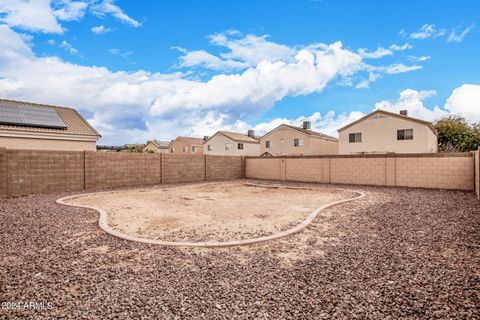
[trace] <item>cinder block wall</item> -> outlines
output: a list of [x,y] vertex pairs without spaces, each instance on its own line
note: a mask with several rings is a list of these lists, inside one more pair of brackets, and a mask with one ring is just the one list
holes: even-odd
[[242,178],[242,167],[243,157],[221,156],[215,156],[205,155],[206,173],[206,180],[220,180],[237,179]]
[[246,157],[246,177],[260,179],[328,183],[387,186],[397,186],[431,188],[474,190],[474,159],[471,153],[457,153],[453,154],[382,155],[346,156],[322,156],[266,158],[254,157]]
[[85,151],[85,189],[102,188],[109,188],[130,186],[143,185],[161,184],[161,157],[157,154],[114,153],[110,152],[99,152]]
[[72,151],[53,151],[12,150],[6,149],[6,195],[20,195],[34,193],[46,193],[62,191],[71,191],[82,190],[84,187],[84,153]]
[[480,146],[479,149],[474,153],[475,157],[475,189],[477,196],[477,197],[480,201]]
[[97,189],[171,183],[232,179],[242,178],[244,174],[244,164],[243,157],[216,156],[190,156],[162,154],[115,153],[85,151],[49,151],[15,150],[0,148],[0,197],[30,194]]

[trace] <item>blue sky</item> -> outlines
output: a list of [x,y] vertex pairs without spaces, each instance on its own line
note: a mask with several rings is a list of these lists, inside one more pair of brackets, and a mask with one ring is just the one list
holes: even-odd
[[104,136],[99,143],[120,144],[155,139],[171,139],[178,135],[204,136],[222,129],[243,132],[252,127],[260,134],[283,122],[299,124],[308,118],[316,130],[335,135],[338,128],[377,108],[391,110],[408,109],[411,115],[432,121],[448,114],[460,114],[472,122],[480,120],[480,62],[480,3],[472,1],[300,1],[198,1],[29,0],[0,0],[0,97],[76,107]]

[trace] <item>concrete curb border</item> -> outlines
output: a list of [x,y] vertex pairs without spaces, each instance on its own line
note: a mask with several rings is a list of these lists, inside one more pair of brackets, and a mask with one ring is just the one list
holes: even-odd
[[[300,231],[309,225],[317,216],[321,211],[339,204],[350,202],[365,197],[365,193],[357,190],[337,189],[337,190],[353,192],[358,195],[352,198],[336,201],[322,206],[316,209],[308,215],[306,219],[294,227],[289,229],[272,235],[249,239],[233,241],[217,242],[174,242],[150,239],[139,237],[122,233],[112,228],[108,223],[108,213],[102,209],[85,205],[76,205],[64,202],[67,200],[103,193],[113,193],[116,191],[96,192],[64,197],[56,200],[56,203],[63,205],[75,207],[79,207],[96,210],[99,214],[99,226],[102,230],[111,235],[121,239],[149,244],[176,247],[200,247],[207,248],[240,246],[254,244],[282,238],[291,235]],[[294,189],[313,189],[306,187],[297,187],[277,185],[270,185],[250,183],[245,183],[245,185],[256,187],[271,188],[279,188],[284,187]]]

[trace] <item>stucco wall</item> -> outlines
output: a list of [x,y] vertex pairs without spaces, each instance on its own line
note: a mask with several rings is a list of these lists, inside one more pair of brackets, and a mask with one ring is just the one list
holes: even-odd
[[[214,136],[204,144],[204,155],[215,155],[238,156],[260,156],[260,143],[247,143],[243,142],[243,150],[239,150],[237,145],[238,143],[227,137],[221,134],[218,134]],[[225,146],[226,142],[231,144],[231,150],[225,150]],[[212,151],[208,151],[208,145],[212,145]]]
[[23,138],[5,137],[0,137],[0,146],[9,149],[39,150],[69,151],[96,151],[96,141],[82,141],[64,140],[42,139]]
[[[195,144],[193,145],[183,140],[175,140],[170,143],[169,148],[169,153],[171,154],[186,155],[203,155],[203,145],[201,144]],[[196,146],[197,147],[197,151],[196,152],[192,152],[192,146]],[[184,147],[187,147],[187,150],[185,152],[183,151]],[[172,153],[172,148],[174,149]]]
[[153,143],[149,143],[145,146],[144,151],[145,152],[162,153],[169,153],[169,149],[167,148],[159,148],[155,145]]
[[[367,119],[340,132],[339,135],[339,154],[352,154],[364,152],[369,153],[385,153],[389,152],[400,153],[433,153],[437,152],[437,137],[428,126],[415,122],[390,116],[389,118]],[[397,131],[402,129],[413,129],[414,135],[413,140],[397,140]],[[359,133],[362,132],[362,142],[358,143],[349,143],[349,133]]]
[[449,189],[474,190],[474,160],[471,153],[458,153],[454,154],[389,155],[349,156],[286,157],[264,158],[259,157],[251,158],[246,157],[246,177],[260,179],[346,184],[415,187]]
[[[260,139],[260,154],[267,152],[273,155],[319,155],[338,154],[338,141],[331,141],[312,137],[297,130],[286,127],[278,127],[276,130]],[[304,139],[304,147],[294,147],[294,139]],[[266,149],[266,141],[271,141],[271,147]]]

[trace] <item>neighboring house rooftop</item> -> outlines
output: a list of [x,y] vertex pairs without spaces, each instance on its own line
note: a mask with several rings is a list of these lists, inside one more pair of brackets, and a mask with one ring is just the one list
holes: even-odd
[[33,133],[72,136],[91,136],[100,138],[101,136],[75,109],[65,107],[32,103],[28,102],[0,99],[0,110],[4,117],[8,117],[16,109],[25,107],[34,112],[30,114],[38,114],[37,116],[40,120],[44,113],[51,115],[50,110],[53,110],[64,125],[64,128],[47,127],[49,126],[31,124],[28,122],[20,125],[16,124],[3,123],[0,116],[0,130],[5,131]]
[[333,141],[338,141],[338,139],[320,132],[314,131],[309,129],[305,129],[301,127],[298,127],[286,124],[282,124],[280,125],[269,132],[262,136],[262,139],[272,133],[278,129],[282,127],[287,127],[303,133],[310,136],[318,138],[320,138]]
[[194,145],[203,145],[204,140],[202,138],[186,137],[180,136],[176,138],[172,141],[172,143],[176,141],[183,141],[187,143],[187,144]]
[[156,139],[146,142],[148,143],[146,144],[151,143],[157,147],[161,149],[168,149],[170,142],[171,141],[167,141],[155,140]]
[[419,119],[405,115],[395,113],[379,109],[378,109],[351,123],[337,130],[340,132],[357,124],[377,114],[382,114],[393,117],[418,123],[423,124],[429,127],[434,134],[438,136],[438,133],[431,122]]
[[206,140],[205,143],[211,139],[218,134],[219,134],[223,135],[232,140],[236,142],[251,143],[259,143],[258,139],[250,137],[250,136],[244,134],[233,132],[221,131],[219,131],[216,133],[211,137]]

